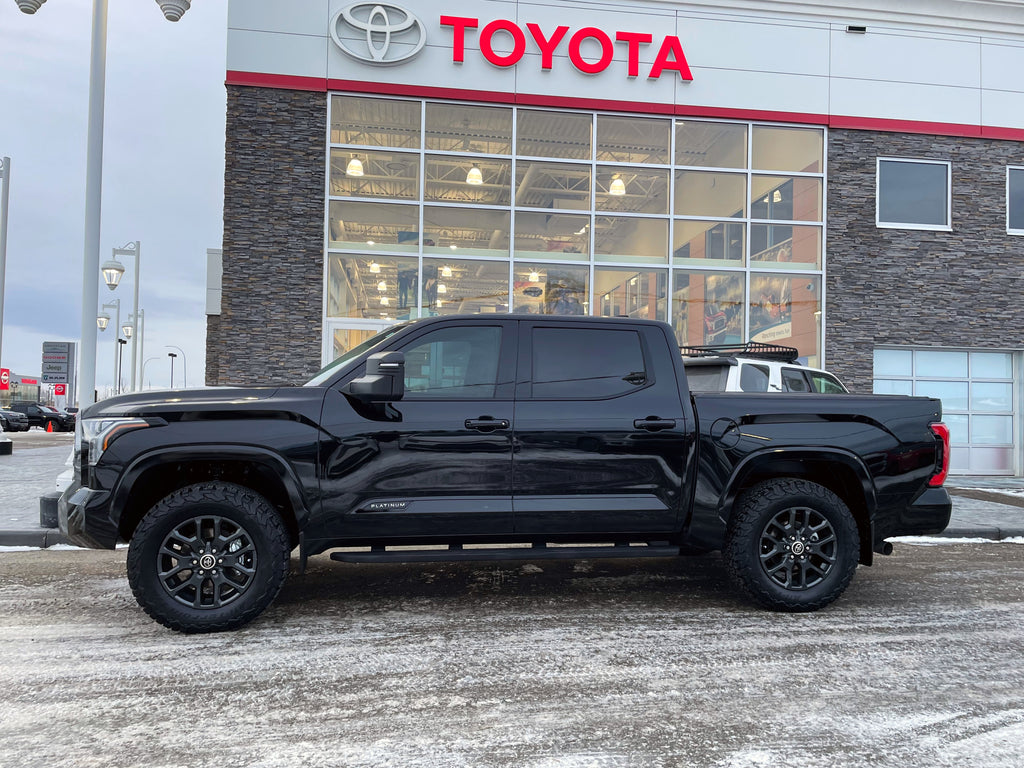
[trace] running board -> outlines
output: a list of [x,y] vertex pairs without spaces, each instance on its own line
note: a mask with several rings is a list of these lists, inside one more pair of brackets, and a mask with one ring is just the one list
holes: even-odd
[[653,545],[633,546],[626,544],[617,544],[613,546],[548,546],[544,544],[535,544],[529,547],[496,548],[486,547],[464,548],[460,545],[452,545],[445,549],[418,550],[414,549],[387,549],[382,546],[372,547],[370,551],[336,551],[329,554],[332,560],[354,563],[412,562],[487,561],[551,559],[675,557],[680,555],[680,547],[659,542]]

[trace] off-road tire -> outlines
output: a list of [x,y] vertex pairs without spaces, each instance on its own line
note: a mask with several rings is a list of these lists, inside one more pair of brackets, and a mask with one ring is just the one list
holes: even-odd
[[177,490],[158,502],[141,520],[130,542],[127,560],[128,581],[138,603],[151,618],[170,629],[186,633],[204,633],[230,630],[243,626],[264,611],[278,594],[288,573],[290,550],[288,534],[278,513],[264,497],[245,487],[223,482],[204,482]]
[[835,601],[849,585],[858,564],[859,535],[856,523],[847,505],[832,491],[809,481],[792,478],[765,481],[745,491],[737,500],[729,523],[723,557],[732,580],[758,604],[777,611],[804,612],[817,610]]

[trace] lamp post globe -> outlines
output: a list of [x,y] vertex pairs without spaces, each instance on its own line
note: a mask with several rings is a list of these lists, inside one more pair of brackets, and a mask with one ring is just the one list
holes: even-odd
[[111,291],[116,289],[125,271],[125,267],[118,261],[111,259],[104,263],[101,268],[103,278],[106,284]]
[[97,324],[98,330],[102,332],[105,331],[108,326],[111,318],[107,313],[102,313],[97,316]]
[[17,5],[21,11],[27,14],[34,14],[46,0],[16,0]]
[[174,22],[178,21],[190,7],[190,0],[156,0],[156,1],[167,20]]
[[134,331],[134,326],[130,323],[125,323],[121,328],[123,335],[129,340],[131,339]]

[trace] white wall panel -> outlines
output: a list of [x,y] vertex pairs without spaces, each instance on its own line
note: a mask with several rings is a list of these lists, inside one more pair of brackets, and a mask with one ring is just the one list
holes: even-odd
[[329,38],[302,35],[247,31],[243,30],[228,30],[228,47],[227,70],[320,78],[325,77]]
[[637,111],[642,111],[647,104],[659,104],[672,105],[675,93],[675,84],[680,80],[676,72],[666,72],[660,79],[650,80],[646,77],[650,64],[640,66],[641,77],[627,78],[625,60],[614,61],[604,73],[590,75],[577,71],[567,57],[555,57],[552,70],[541,70],[541,54],[527,54],[519,65],[515,90],[520,94],[569,97],[582,99],[611,100],[635,103]]
[[988,127],[1024,129],[1024,93],[1020,92],[998,91],[987,91],[983,94],[982,103],[981,124]]
[[1024,92],[1024,45],[1012,45],[1002,44],[986,41],[982,48],[982,84],[984,88],[1007,91]]
[[694,81],[677,89],[676,100],[684,114],[686,105],[717,107],[733,109],[826,114],[828,106],[828,78],[803,75],[727,70],[709,70],[693,67]]
[[327,0],[289,0],[285,2],[264,2],[256,0],[234,0],[229,2],[228,15],[228,29],[289,33],[293,34],[322,35],[326,34],[329,17]]
[[926,37],[873,31],[869,26],[867,34],[846,33],[845,29],[832,31],[831,73],[832,77],[945,85],[964,87],[979,87],[981,83],[981,55],[979,39],[950,39],[942,36]]
[[913,121],[923,121],[977,125],[981,117],[981,91],[976,88],[959,88],[955,87],[833,78],[831,82],[831,114],[835,116],[880,118]]
[[746,21],[692,18],[680,15],[677,26],[677,32],[691,66],[817,75],[827,75],[829,62],[829,31],[827,25],[772,24]]
[[413,59],[404,65],[385,67],[360,62],[342,53],[331,41],[328,47],[327,78],[391,83],[406,86],[420,86],[466,90],[486,91],[507,94],[515,93],[515,68],[501,69],[481,60],[472,65],[452,63],[451,48],[428,45]]

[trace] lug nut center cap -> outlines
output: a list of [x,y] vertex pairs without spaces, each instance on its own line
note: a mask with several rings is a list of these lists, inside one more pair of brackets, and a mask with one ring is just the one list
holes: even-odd
[[204,569],[212,569],[216,564],[216,558],[211,554],[205,554],[200,558],[199,563],[200,567]]
[[791,552],[796,555],[800,555],[804,554],[806,548],[804,542],[800,541],[794,541],[791,546]]

